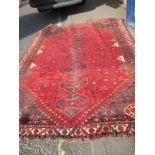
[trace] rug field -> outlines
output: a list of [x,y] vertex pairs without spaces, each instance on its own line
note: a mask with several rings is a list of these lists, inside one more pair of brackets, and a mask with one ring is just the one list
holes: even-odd
[[20,117],[20,137],[48,137],[79,138],[92,137],[125,135],[130,136],[134,135],[134,101],[135,103],[134,94],[134,40],[125,25],[122,19],[112,19],[93,20],[83,23],[74,24],[67,27],[52,25],[50,25],[39,31],[35,38],[27,50],[20,59]]

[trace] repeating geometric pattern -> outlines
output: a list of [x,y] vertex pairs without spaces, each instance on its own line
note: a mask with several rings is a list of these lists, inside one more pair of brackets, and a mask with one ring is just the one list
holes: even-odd
[[66,27],[60,27],[49,25],[39,32],[29,48],[22,57],[20,61],[20,136],[31,137],[35,136],[44,137],[66,137],[70,138],[81,137],[94,137],[105,135],[134,135],[134,41],[127,29],[122,19],[105,19],[101,20],[93,20],[83,23],[73,25]]

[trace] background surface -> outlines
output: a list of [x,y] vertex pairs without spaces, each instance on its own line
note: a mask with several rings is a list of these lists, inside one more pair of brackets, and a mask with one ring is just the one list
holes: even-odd
[[[86,21],[92,19],[111,18],[109,17],[117,18],[121,18],[125,19],[125,15],[126,11],[123,5],[115,0],[87,0],[86,5],[75,5],[75,6],[52,10],[52,12],[42,13],[38,13],[37,10],[32,8],[28,5],[24,5],[20,8],[19,27],[19,38],[20,56],[24,52],[34,37],[37,31],[43,28],[49,24],[56,24],[60,26],[66,26],[74,23]],[[135,148],[134,147],[134,137],[126,138],[128,137],[120,138],[105,137],[94,140],[81,141],[79,140],[65,140],[59,139],[55,140],[49,139],[41,140],[37,139],[31,140],[33,139],[25,139],[20,142],[20,155],[35,155],[33,154],[40,155],[134,155]]]

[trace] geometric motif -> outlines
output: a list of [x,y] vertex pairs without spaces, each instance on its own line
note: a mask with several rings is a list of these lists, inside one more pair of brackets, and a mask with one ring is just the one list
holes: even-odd
[[50,25],[39,31],[31,45],[21,58],[20,63],[20,136],[33,137],[33,136],[42,137],[63,137],[67,138],[86,137],[96,137],[106,135],[134,135],[134,40],[127,29],[122,19],[104,19],[102,20],[94,20],[65,27],[58,27],[54,25]]

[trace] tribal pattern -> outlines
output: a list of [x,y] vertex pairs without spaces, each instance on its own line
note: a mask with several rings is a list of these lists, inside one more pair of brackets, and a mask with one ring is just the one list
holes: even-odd
[[134,135],[134,50],[134,40],[127,29],[122,19],[104,19],[102,20],[94,20],[65,27],[58,27],[54,25],[49,25],[39,32],[31,45],[21,58],[20,63],[20,136],[25,137],[58,137],[73,138],[96,137],[106,135]]

